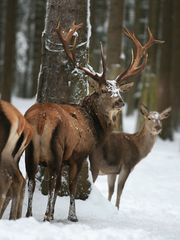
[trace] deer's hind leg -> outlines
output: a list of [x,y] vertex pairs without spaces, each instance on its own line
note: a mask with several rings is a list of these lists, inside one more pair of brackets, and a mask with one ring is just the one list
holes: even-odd
[[111,201],[113,193],[114,193],[115,183],[117,174],[110,174],[107,176],[108,184],[108,200]]

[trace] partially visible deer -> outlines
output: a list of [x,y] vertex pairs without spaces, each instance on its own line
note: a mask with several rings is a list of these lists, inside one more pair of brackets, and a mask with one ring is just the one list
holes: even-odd
[[25,180],[20,171],[18,166],[20,157],[30,141],[32,136],[32,128],[27,122],[22,114],[11,104],[5,101],[1,100],[0,103],[0,217],[2,217],[3,213],[11,199],[12,201],[9,219],[16,219],[21,217],[24,192]]
[[82,26],[73,24],[68,32],[67,32],[58,25],[56,31],[62,43],[68,59],[72,62],[75,67],[83,71],[85,75],[89,76],[97,83],[98,87],[95,92],[84,98],[82,105],[45,103],[43,104],[35,104],[26,112],[25,117],[32,126],[35,133],[31,142],[26,151],[26,169],[29,180],[28,185],[29,192],[28,205],[26,216],[32,216],[32,202],[35,185],[35,176],[38,164],[42,164],[47,167],[49,174],[49,181],[48,200],[47,207],[44,219],[49,221],[53,219],[55,203],[61,182],[61,172],[63,164],[69,164],[69,181],[70,203],[68,219],[71,221],[77,221],[75,206],[75,199],[77,180],[83,162],[96,145],[104,140],[107,135],[111,132],[117,112],[125,105],[120,93],[132,87],[132,82],[127,84],[126,80],[130,77],[142,71],[146,64],[147,58],[147,50],[150,46],[159,41],[154,39],[149,30],[149,40],[143,47],[139,42],[134,35],[125,29],[125,34],[132,40],[136,47],[136,54],[132,57],[132,61],[130,66],[114,80],[106,80],[106,67],[102,47],[101,52],[103,72],[101,74],[80,65],[76,60],[75,52],[77,36],[76,31]]
[[143,105],[141,105],[140,111],[144,117],[144,122],[140,130],[133,134],[126,133],[120,132],[112,132],[103,144],[96,149],[90,156],[90,161],[94,163],[93,176],[93,180],[95,181],[98,175],[99,171],[104,174],[108,175],[108,200],[111,201],[112,196],[114,192],[115,181],[118,174],[119,175],[118,180],[117,192],[116,203],[116,207],[119,208],[120,200],[121,195],[126,181],[130,173],[133,169],[137,163],[138,163],[149,154],[154,144],[158,134],[161,132],[162,126],[162,120],[168,117],[171,110],[170,107],[165,110],[161,113],[154,111],[150,111]]

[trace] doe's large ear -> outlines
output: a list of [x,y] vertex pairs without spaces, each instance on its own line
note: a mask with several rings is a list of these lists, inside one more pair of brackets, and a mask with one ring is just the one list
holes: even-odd
[[122,92],[126,92],[130,90],[134,85],[134,82],[129,82],[131,83],[128,83],[120,85],[120,89]]
[[141,104],[140,107],[140,111],[142,115],[147,116],[148,116],[149,112],[148,108],[143,104]]
[[168,108],[161,112],[160,115],[160,119],[162,120],[167,118],[168,116],[169,118],[170,113],[172,110],[171,106],[170,108],[169,106]]

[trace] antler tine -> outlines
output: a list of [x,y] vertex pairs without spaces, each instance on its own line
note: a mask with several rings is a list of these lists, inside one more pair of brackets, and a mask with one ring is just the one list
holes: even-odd
[[101,52],[102,67],[101,81],[104,82],[106,79],[105,80],[106,76],[106,61],[105,61],[103,49],[102,42],[100,42]]
[[102,43],[100,43],[101,48],[101,52],[102,68],[102,73],[97,73],[99,72],[92,71],[88,68],[80,66],[76,66],[81,70],[84,71],[85,74],[89,76],[93,79],[100,84],[102,84],[106,82],[106,64],[104,56]]
[[145,43],[144,48],[147,49],[151,47],[152,45],[158,43],[156,44],[161,44],[165,42],[165,41],[160,40],[156,40],[152,34],[152,33],[149,27],[147,29],[149,37],[149,41],[148,39],[147,43]]
[[[73,22],[68,32],[61,28],[60,22],[58,22],[58,24],[55,30],[59,38],[62,43],[64,49],[67,56],[74,65],[75,63],[75,50],[77,42],[77,36],[75,34],[82,26],[83,24],[81,23],[77,25]],[[70,43],[72,43],[71,47],[70,44]]]
[[148,56],[147,51],[153,44],[158,43],[162,43],[165,41],[156,40],[153,36],[149,28],[148,29],[149,40],[148,40],[143,46],[132,31],[131,33],[128,29],[124,28],[123,31],[126,36],[133,42],[136,48],[135,51],[135,55],[133,49],[132,52],[131,63],[127,69],[119,75],[117,76],[116,81],[120,84],[121,84],[128,78],[135,75],[144,69],[146,64],[147,64],[147,60]]

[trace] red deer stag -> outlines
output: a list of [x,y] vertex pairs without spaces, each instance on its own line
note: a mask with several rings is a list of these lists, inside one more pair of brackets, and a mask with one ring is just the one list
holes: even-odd
[[134,35],[125,29],[125,34],[132,40],[136,47],[136,53],[134,58],[134,55],[130,66],[114,80],[106,80],[106,67],[102,49],[101,50],[102,64],[103,72],[99,74],[88,68],[80,66],[76,61],[75,53],[76,43],[76,31],[82,26],[73,24],[69,31],[62,30],[59,24],[55,31],[61,41],[68,58],[72,63],[86,75],[91,77],[98,85],[96,91],[84,98],[82,105],[45,103],[43,104],[35,104],[26,112],[25,117],[32,126],[35,133],[32,141],[28,147],[26,153],[26,167],[29,180],[28,185],[29,190],[28,207],[26,216],[32,216],[32,202],[35,185],[35,176],[38,164],[43,164],[47,167],[49,174],[49,179],[48,200],[47,207],[44,219],[49,221],[53,219],[55,203],[61,182],[61,172],[63,164],[69,164],[69,181],[70,203],[68,219],[71,221],[77,221],[75,206],[75,197],[77,180],[82,164],[96,144],[100,143],[112,130],[113,121],[117,113],[125,105],[120,93],[129,89],[134,84],[124,81],[128,78],[140,72],[145,66],[147,59],[147,49],[152,45],[158,41],[154,39],[149,31],[150,39],[143,47],[139,42]]
[[14,106],[7,102],[1,100],[0,103],[0,217],[2,217],[3,213],[7,206],[10,200],[12,200],[10,215],[10,219],[16,219],[21,217],[23,197],[24,193],[25,180],[20,171],[18,165],[20,157],[30,141],[32,136],[32,128],[27,122],[24,117]]
[[103,144],[96,149],[90,156],[90,161],[92,161],[96,167],[96,169],[93,169],[93,180],[95,181],[97,177],[99,170],[104,174],[108,174],[108,200],[111,201],[112,196],[114,192],[114,188],[116,177],[119,174],[118,181],[116,202],[116,207],[119,208],[120,200],[121,195],[126,181],[130,173],[137,163],[144,158],[149,154],[154,144],[158,134],[161,132],[162,126],[161,121],[169,116],[169,112],[171,111],[171,108],[168,108],[161,113],[153,111],[149,111],[144,105],[141,105],[141,112],[144,117],[144,123],[140,130],[133,134],[124,133],[120,132],[112,132]]

